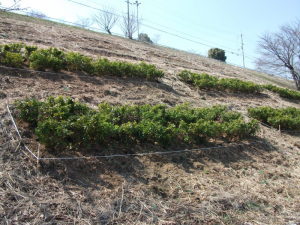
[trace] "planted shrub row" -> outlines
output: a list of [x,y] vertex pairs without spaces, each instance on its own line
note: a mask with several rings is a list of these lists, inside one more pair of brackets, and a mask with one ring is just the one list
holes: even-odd
[[102,75],[107,75],[123,77],[137,77],[149,80],[156,80],[164,76],[164,73],[153,65],[144,63],[135,64],[126,62],[112,62],[106,59],[102,58],[94,60],[91,58],[75,52],[64,52],[56,48],[40,49],[34,46],[28,46],[21,43],[14,44],[0,45],[0,64],[13,67],[19,67],[28,66],[33,69],[41,71],[50,70],[57,72],[61,70],[67,70],[75,72],[81,71],[91,75],[101,76]]
[[68,98],[59,97],[57,98],[51,97],[43,102],[33,99],[29,99],[22,101],[16,103],[18,111],[18,117],[22,120],[29,123],[41,143],[45,144],[48,148],[56,150],[69,149],[83,147],[88,148],[94,145],[102,145],[114,142],[122,144],[152,143],[164,146],[168,146],[173,143],[184,143],[188,144],[205,142],[211,139],[225,139],[231,141],[242,139],[255,134],[258,128],[258,124],[256,120],[245,122],[240,113],[228,111],[226,107],[222,106],[216,106],[208,108],[191,108],[189,105],[185,104],[170,108],[164,105],[133,105],[113,106],[107,103],[103,103],[99,105],[97,110],[91,109],[85,105]]
[[248,109],[248,114],[252,117],[275,128],[279,128],[279,127],[283,130],[287,130],[300,131],[300,109],[299,109],[292,107],[277,109],[269,107],[259,107],[255,108],[252,108]]
[[281,88],[274,85],[270,85],[271,84],[267,85],[263,85],[262,87],[266,89],[275,93],[278,93],[280,97],[286,98],[289,99],[300,100],[300,92],[298,91],[285,88]]
[[226,78],[222,78],[220,79],[216,77],[203,73],[204,74],[199,74],[190,72],[190,71],[185,70],[178,74],[178,75],[181,80],[185,82],[193,85],[201,89],[211,89],[227,91],[241,93],[258,93],[262,90],[261,86],[256,84],[252,82],[239,80],[240,79]]
[[187,83],[197,87],[201,89],[208,89],[223,90],[232,92],[251,93],[258,93],[265,89],[273,92],[279,94],[279,96],[284,98],[296,100],[300,100],[300,92],[298,91],[285,88],[281,88],[274,85],[259,85],[252,82],[244,81],[238,79],[228,78],[222,78],[220,79],[216,77],[204,73],[200,74],[190,72],[190,71],[185,70],[178,74],[178,75],[181,80]]

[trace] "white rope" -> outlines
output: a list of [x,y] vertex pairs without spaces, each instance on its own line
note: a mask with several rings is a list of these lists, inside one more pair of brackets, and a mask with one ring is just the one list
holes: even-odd
[[22,140],[23,140],[18,128],[12,115],[8,104],[7,103],[7,107],[8,113],[10,117],[16,131],[20,139],[20,140],[23,144],[25,148],[35,159],[39,160],[39,157],[38,157],[24,144]]
[[178,153],[191,152],[207,150],[213,149],[217,149],[228,148],[238,146],[244,146],[249,145],[255,143],[253,142],[254,143],[244,144],[236,144],[228,146],[221,146],[211,147],[192,149],[179,150],[167,151],[160,151],[154,152],[140,153],[124,154],[106,155],[92,156],[72,157],[62,157],[60,158],[56,157],[47,158],[49,157],[42,158],[38,158],[41,160],[72,160],[83,159],[102,158],[109,158],[124,157],[141,156],[158,155],[171,154]]

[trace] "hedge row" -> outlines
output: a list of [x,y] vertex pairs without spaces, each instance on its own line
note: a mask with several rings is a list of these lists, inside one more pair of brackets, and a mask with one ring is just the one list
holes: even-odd
[[222,78],[220,79],[216,77],[203,73],[204,74],[199,74],[190,72],[190,71],[185,70],[178,74],[178,75],[181,80],[187,83],[197,87],[201,89],[211,89],[227,91],[233,92],[252,93],[258,93],[265,89],[273,92],[279,94],[279,96],[284,98],[296,100],[300,100],[300,92],[298,91],[285,88],[281,88],[273,85],[259,85],[252,82],[243,81],[238,79],[228,78]]
[[201,89],[207,89],[218,90],[234,92],[239,93],[258,93],[262,90],[261,86],[256,84],[252,82],[244,81],[238,79],[228,78],[222,78],[220,79],[216,77],[203,73],[204,74],[199,74],[190,72],[190,71],[185,70],[178,74],[178,75],[181,80],[185,82],[193,85]]
[[0,64],[13,67],[24,67],[28,66],[33,69],[41,71],[50,70],[57,72],[61,70],[66,70],[76,72],[81,71],[91,75],[101,76],[102,75],[107,75],[123,77],[135,77],[144,78],[148,80],[156,80],[164,76],[164,73],[153,65],[144,63],[136,64],[125,62],[112,62],[104,58],[94,60],[91,58],[75,52],[64,52],[56,48],[43,49],[39,49],[35,46],[28,46],[24,44],[18,43],[14,44],[0,45]]
[[289,99],[300,100],[300,92],[298,91],[285,88],[281,88],[273,85],[268,84],[270,85],[263,85],[262,87],[266,89],[275,93],[278,93],[280,97],[286,98]]
[[255,108],[252,108],[248,109],[248,114],[252,117],[275,128],[279,128],[279,127],[283,130],[287,130],[300,131],[300,109],[299,109],[292,107],[277,109],[269,107],[259,107]]
[[18,115],[19,119],[29,123],[41,143],[45,144],[49,149],[56,150],[80,148],[88,148],[95,145],[104,145],[113,142],[124,144],[151,143],[167,147],[173,143],[184,143],[188,144],[201,143],[213,139],[221,139],[231,141],[242,139],[255,134],[258,128],[258,124],[256,120],[245,122],[240,113],[228,111],[225,106],[216,106],[209,108],[192,108],[185,104],[170,108],[164,105],[133,105],[113,106],[107,103],[103,103],[99,105],[97,110],[90,109],[85,105],[68,98],[59,97],[55,98],[51,97],[43,102],[32,99],[17,102]]
[[[62,70],[67,70],[75,72],[80,71],[96,76],[107,75],[123,77],[134,77],[143,78],[149,80],[156,80],[164,76],[164,72],[157,69],[154,65],[143,63],[135,64],[124,62],[112,62],[104,58],[94,60],[91,58],[75,52],[70,52],[66,53],[56,48],[43,49],[39,49],[35,46],[30,46],[20,43],[0,45],[0,64],[13,67],[19,67],[28,66],[33,69],[42,71],[47,70],[59,71]],[[254,83],[231,78],[219,78],[205,74],[199,74],[184,70],[178,75],[181,80],[187,83],[189,83],[201,89],[211,89],[234,92],[241,93],[258,93],[262,91],[262,89],[267,89],[278,94],[282,97],[296,100],[300,100],[300,92],[298,91],[282,88],[272,85],[259,85]]]

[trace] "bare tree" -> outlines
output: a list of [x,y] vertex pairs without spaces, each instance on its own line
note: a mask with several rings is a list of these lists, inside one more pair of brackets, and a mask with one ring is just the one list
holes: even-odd
[[133,14],[129,16],[129,19],[127,16],[123,16],[123,20],[121,24],[121,29],[122,29],[125,36],[126,37],[130,39],[133,39],[133,35],[137,30],[137,23],[136,18]]
[[160,34],[155,34],[153,38],[152,39],[153,43],[158,44],[159,40],[160,42],[161,36]]
[[[21,8],[20,4],[21,2],[21,0],[12,0],[12,3],[7,7],[1,7],[0,10],[1,11],[7,12],[14,11],[18,11],[23,10],[26,8]],[[1,5],[1,1],[0,4]]]
[[280,28],[279,32],[270,34],[271,33],[265,33],[260,39],[259,46],[260,58],[256,62],[257,67],[259,70],[271,72],[275,74],[284,74],[289,73],[294,81],[296,86],[299,91],[300,89],[300,20],[298,22],[292,25],[285,25]]
[[75,23],[80,27],[82,28],[86,28],[90,27],[93,23],[93,21],[89,18],[87,18],[81,17],[77,19]]
[[33,17],[40,18],[41,19],[45,19],[47,16],[43,13],[39,11],[35,10],[31,10],[27,12],[27,15]]
[[117,16],[112,8],[110,8],[106,7],[105,10],[102,11],[95,15],[94,16],[94,21],[98,24],[100,28],[104,30],[109,34],[112,35],[111,30],[118,20],[118,16]]

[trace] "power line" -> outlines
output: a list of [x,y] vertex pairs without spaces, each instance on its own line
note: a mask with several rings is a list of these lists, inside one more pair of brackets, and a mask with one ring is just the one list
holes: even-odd
[[[161,27],[166,28],[173,31],[178,32],[180,34],[184,34],[193,38],[195,38],[205,42],[211,45],[212,46],[216,47],[227,48],[230,52],[234,52],[237,50],[229,48],[223,45],[217,44],[212,42],[208,42],[207,40],[202,39],[199,37],[188,34],[181,31],[176,30],[173,28],[172,28],[159,24],[147,19],[143,19],[144,21],[148,21],[149,23],[154,24]],[[95,3],[95,0],[88,0],[90,1],[88,2]],[[222,40],[226,39],[222,35],[222,38],[219,34],[218,36],[223,39]],[[200,27],[198,27],[196,28],[201,30],[202,26],[203,28],[202,24]],[[232,43],[234,42],[230,39],[227,39],[227,41],[230,41]],[[180,22],[184,21],[186,20],[180,20]],[[218,32],[212,32],[216,34]],[[176,17],[175,17],[176,19],[178,18]],[[192,24],[188,24],[191,25],[193,25]],[[135,4],[137,3],[132,3]],[[140,2],[139,4],[141,4]],[[136,10],[138,11],[138,9]],[[138,12],[136,13],[138,14]],[[183,24],[182,22],[181,24]],[[194,24],[196,23],[192,23]],[[227,33],[229,33],[228,31]],[[215,34],[214,36],[216,36]],[[139,34],[139,31],[138,32]]]
[[[155,30],[169,35],[174,36],[181,39],[192,42],[196,44],[197,44],[211,48],[218,47],[220,47],[227,51],[229,53],[237,56],[241,56],[241,54],[232,49],[231,49],[226,46],[220,45],[221,44],[208,43],[204,40],[200,41],[191,39],[191,38],[200,39],[199,37],[196,37],[189,34],[185,33],[181,31],[175,31],[182,34],[184,34],[189,37],[187,37],[181,36],[183,35],[176,34],[172,32],[157,28],[150,25],[144,23],[140,23],[140,24],[153,30]],[[67,1],[96,10],[107,13],[109,13],[116,16],[122,17],[123,16],[117,13],[113,12],[111,12],[95,7],[73,0],[67,0]],[[156,23],[158,25],[164,27],[168,29],[175,30],[169,27],[164,26]],[[249,59],[252,58],[256,58],[251,56],[245,57]]]
[[100,11],[106,13],[107,13],[118,16],[122,17],[120,16],[123,16],[112,12],[110,12],[106,10],[105,10],[95,7],[79,2],[72,0],[66,0],[75,4],[76,4],[87,7],[88,8],[89,8]]
[[[185,35],[189,36],[188,38],[181,35],[180,35],[164,30],[142,23],[139,23],[153,30],[155,30],[175,37],[201,45],[212,48],[215,47],[219,46],[223,48],[228,52],[237,56],[240,56],[240,53],[237,53],[236,51],[222,45],[218,44],[208,43],[204,39],[202,42],[199,41],[192,40],[191,37],[193,38],[200,39],[199,37],[196,37],[189,34],[178,31],[173,29],[175,31]],[[72,0],[66,0],[68,1],[79,5],[106,13],[108,13],[117,16],[122,17],[122,15],[95,7],[76,1]],[[158,25],[172,30],[172,28],[167,27],[159,24],[156,25]],[[205,44],[203,41],[204,41],[206,42]],[[247,57],[247,58],[251,58],[250,57]],[[251,57],[252,58],[254,58],[255,57]],[[67,22],[70,23],[72,22]],[[128,1],[130,0],[126,0]]]
[[[212,48],[216,46],[211,45],[198,41],[193,40],[190,38],[182,37],[184,36],[180,35],[167,31],[157,28],[154,27],[150,25],[148,25],[144,23],[139,23],[142,25],[149,28],[160,32],[165,33],[169,35],[177,37],[187,41],[193,42],[193,43],[201,45]],[[98,8],[82,3],[72,0],[66,0],[75,4],[76,4],[90,8],[96,10],[107,13],[110,13],[117,16],[121,16],[118,14],[114,13]],[[235,55],[239,56],[240,54],[236,52],[231,50],[225,49],[228,52]],[[130,3],[129,0],[125,1],[128,2]]]
[[[161,29],[160,29],[144,23],[141,23],[142,25],[151,29],[154,30],[173,36],[190,42],[204,46],[211,48],[216,46],[211,45],[206,43],[191,39],[190,37],[191,37],[192,36],[187,34],[187,36],[191,36],[189,37],[187,37],[171,32]],[[86,7],[96,10],[106,13],[109,13],[113,15],[120,16],[119,14],[105,10],[95,7],[82,3],[72,0],[67,0],[67,1]],[[50,20],[58,21],[67,24],[75,25],[76,26],[80,26],[80,24],[75,23],[60,19],[48,17],[48,16],[46,17]],[[233,54],[239,56],[241,54],[234,51],[228,50],[227,46],[225,50],[231,54]],[[92,30],[99,31],[103,31],[103,30],[93,27],[90,26],[86,28],[88,28]],[[124,36],[122,35],[114,32],[113,34],[115,34],[119,36]],[[249,59],[251,58],[255,58],[256,57],[244,56]],[[168,47],[170,46],[166,46],[164,47]]]

